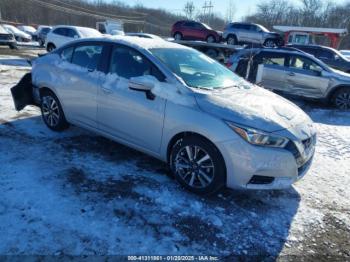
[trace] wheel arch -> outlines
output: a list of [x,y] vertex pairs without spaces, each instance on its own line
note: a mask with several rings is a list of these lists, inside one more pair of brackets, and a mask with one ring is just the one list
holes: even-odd
[[350,90],[350,85],[339,85],[335,87],[330,90],[327,95],[327,101],[330,102],[331,102],[331,100],[333,96],[335,93],[336,92],[340,89],[343,88],[349,88]]
[[[215,144],[214,142],[213,142],[206,136],[197,132],[191,131],[182,131],[172,136],[167,145],[166,154],[166,159],[169,164],[171,150],[177,141],[184,138],[185,137],[191,136],[195,136],[200,137],[204,139],[214,146],[221,155],[222,158],[225,159],[219,149]],[[224,161],[225,163],[225,160]],[[226,166],[225,167],[226,169]]]

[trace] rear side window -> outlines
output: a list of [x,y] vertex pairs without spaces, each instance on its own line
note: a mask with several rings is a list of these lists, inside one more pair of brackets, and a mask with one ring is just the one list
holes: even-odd
[[324,50],[320,49],[317,53],[317,57],[318,57],[322,59],[328,59],[332,60],[335,59],[334,53],[332,53],[332,52],[328,50]]
[[121,46],[116,46],[113,50],[111,56],[109,71],[110,73],[114,73],[129,80],[132,77],[136,77],[146,75],[152,75],[160,81],[164,81],[165,79],[164,75],[159,71],[159,69],[154,66],[150,61],[137,51],[127,47]]
[[261,57],[263,65],[272,65],[284,67],[286,64],[286,57],[284,54],[272,53],[262,53]]
[[61,59],[65,61],[69,62],[71,61],[74,49],[74,47],[67,47],[69,48],[64,48],[66,49],[62,50],[61,55]]
[[53,30],[53,33],[58,35],[65,36],[66,34],[66,29],[64,28],[57,28]]
[[79,66],[86,68],[92,71],[96,70],[98,66],[98,64],[102,55],[103,46],[101,45],[84,45],[80,46],[77,46],[74,51],[72,58],[72,63]]
[[78,37],[80,36],[78,34],[75,30],[68,28],[66,30],[66,36],[71,38]]

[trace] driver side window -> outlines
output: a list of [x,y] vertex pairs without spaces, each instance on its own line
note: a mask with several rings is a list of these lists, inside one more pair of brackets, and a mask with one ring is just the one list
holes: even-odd
[[316,63],[310,59],[305,57],[299,56],[293,56],[291,57],[290,66],[292,68],[299,69],[314,72],[319,72],[323,70],[321,66],[320,66]]
[[161,73],[159,69],[154,66],[150,61],[137,51],[131,48],[126,47],[122,46],[114,46],[111,56],[109,70],[110,73],[114,73],[121,77],[128,79],[135,77],[147,75],[152,75],[158,79],[159,81],[164,82],[166,77]]

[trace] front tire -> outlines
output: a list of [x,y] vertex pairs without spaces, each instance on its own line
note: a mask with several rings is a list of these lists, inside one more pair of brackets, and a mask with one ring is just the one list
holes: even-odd
[[61,131],[68,128],[69,126],[68,122],[67,122],[63,111],[60,103],[58,99],[53,92],[49,91],[46,91],[42,94],[41,99],[41,108],[42,118],[45,123],[47,127],[54,131]]
[[182,34],[178,32],[174,34],[174,39],[177,41],[181,41],[183,38]]
[[215,43],[216,41],[214,36],[210,35],[206,38],[207,43]]
[[275,40],[271,39],[268,39],[264,42],[264,46],[270,48],[272,48],[276,46],[276,44]]
[[237,45],[238,43],[237,38],[233,35],[229,35],[227,38],[227,44],[230,45]]
[[345,110],[349,110],[350,108],[350,87],[342,87],[335,92],[332,97],[331,100],[332,105],[338,109]]
[[199,136],[188,136],[178,140],[171,149],[170,159],[170,168],[179,183],[188,190],[194,193],[202,195],[207,195],[212,194],[223,188],[226,182],[226,167],[222,156],[216,146],[209,141]]

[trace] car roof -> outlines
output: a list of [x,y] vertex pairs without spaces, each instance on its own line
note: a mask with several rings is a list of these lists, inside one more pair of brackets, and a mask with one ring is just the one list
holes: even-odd
[[76,43],[80,43],[92,41],[117,43],[122,44],[139,49],[143,49],[148,50],[153,48],[157,48],[188,49],[192,49],[190,48],[185,46],[160,39],[145,38],[130,36],[124,36],[119,35],[115,36],[104,36],[97,38],[88,38],[80,39],[73,42]]
[[323,49],[334,50],[333,48],[327,46],[317,45],[311,45],[295,44],[291,44],[287,46],[291,46],[294,47],[292,46],[306,48]]
[[63,28],[78,29],[86,29],[86,28],[90,29],[94,29],[95,28],[85,27],[78,26],[66,25],[57,25],[52,28],[54,29],[59,28]]

